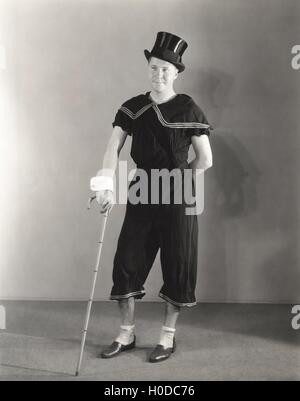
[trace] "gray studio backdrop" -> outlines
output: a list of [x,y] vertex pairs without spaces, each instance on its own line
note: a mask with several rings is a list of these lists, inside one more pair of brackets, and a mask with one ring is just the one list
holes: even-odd
[[[215,129],[211,141],[215,164],[205,175],[205,211],[199,218],[199,259],[197,296],[199,301],[226,302],[300,302],[299,233],[299,210],[300,124],[299,119],[300,71],[291,67],[291,48],[300,42],[300,9],[298,0],[226,0],[118,0],[69,1],[55,0],[0,0],[0,45],[6,54],[6,63],[0,71],[1,93],[1,143],[0,156],[1,178],[1,200],[0,299],[84,299],[88,296],[97,249],[100,216],[96,208],[88,212],[85,207],[89,194],[89,180],[101,165],[105,147],[111,133],[111,123],[120,104],[128,98],[148,90],[147,68],[143,50],[152,47],[157,31],[166,30],[184,37],[189,45],[184,57],[187,68],[176,84],[177,92],[190,94],[202,108]],[[104,243],[101,269],[96,294],[96,299],[108,299],[111,286],[112,261],[125,210],[124,206],[116,206],[109,218]],[[159,254],[146,286],[147,294],[144,300],[156,300],[161,284]],[[131,139],[129,137],[121,154],[121,160],[129,160]]]

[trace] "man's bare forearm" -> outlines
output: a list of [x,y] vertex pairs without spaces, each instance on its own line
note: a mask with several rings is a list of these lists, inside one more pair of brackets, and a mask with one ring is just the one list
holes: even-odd
[[113,178],[114,175],[116,171],[118,163],[118,152],[116,148],[114,147],[108,147],[104,155],[102,166],[102,167],[103,168],[98,171],[97,175],[103,175],[108,176]]

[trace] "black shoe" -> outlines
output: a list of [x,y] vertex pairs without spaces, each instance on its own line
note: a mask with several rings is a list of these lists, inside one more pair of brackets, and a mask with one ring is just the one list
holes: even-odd
[[149,358],[149,362],[151,362],[153,363],[162,361],[168,359],[172,353],[174,353],[176,349],[176,344],[175,339],[174,337],[173,343],[173,347],[164,348],[162,345],[158,344],[152,352]]
[[128,350],[133,349],[135,346],[136,341],[136,337],[134,334],[134,338],[133,342],[127,345],[123,345],[120,343],[116,341],[115,341],[98,356],[106,359],[115,357],[122,352]]

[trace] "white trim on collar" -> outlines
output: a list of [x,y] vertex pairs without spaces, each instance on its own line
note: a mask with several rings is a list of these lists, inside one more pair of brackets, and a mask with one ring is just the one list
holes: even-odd
[[211,125],[201,123],[199,122],[172,122],[172,123],[165,120],[158,106],[154,103],[150,103],[143,107],[138,111],[135,113],[123,106],[119,109],[126,114],[132,119],[134,120],[141,116],[143,113],[152,107],[154,110],[157,116],[160,123],[164,126],[170,128],[185,128],[190,129],[188,128],[209,129]]

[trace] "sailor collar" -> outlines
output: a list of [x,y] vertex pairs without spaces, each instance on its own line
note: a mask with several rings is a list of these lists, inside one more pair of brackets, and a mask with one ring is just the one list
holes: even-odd
[[153,101],[150,97],[150,92],[146,92],[146,94],[140,95],[133,98],[123,104],[120,108],[120,110],[133,120],[136,120],[148,110],[152,108],[155,112],[159,122],[165,127],[172,128],[192,128],[207,129],[211,128],[209,124],[205,124],[195,120],[196,121],[183,121],[169,122],[163,115],[161,110],[159,106],[163,108],[166,106],[172,106],[175,102],[179,102],[178,107],[185,106],[187,102],[192,100],[188,95],[178,94],[167,101],[159,104]]

